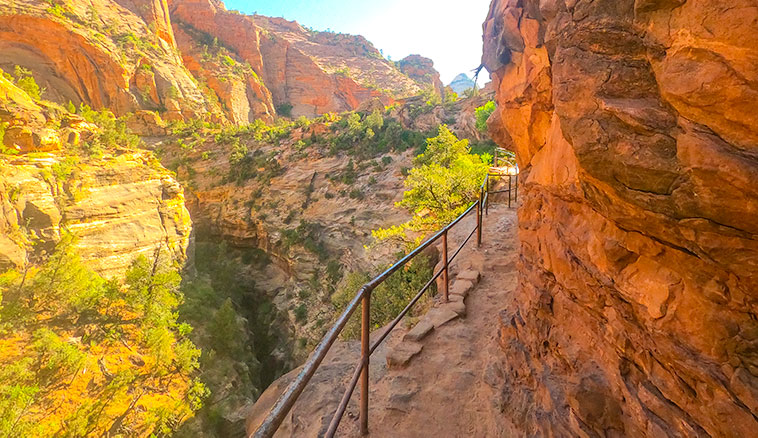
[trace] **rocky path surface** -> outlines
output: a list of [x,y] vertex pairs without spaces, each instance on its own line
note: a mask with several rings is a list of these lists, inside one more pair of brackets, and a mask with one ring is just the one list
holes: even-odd
[[[515,264],[517,255],[516,218],[515,210],[502,206],[491,206],[489,214],[485,219],[482,247],[477,249],[474,240],[461,252],[452,268],[451,285],[464,273],[472,270],[481,272],[481,280],[465,298],[465,317],[455,319],[433,330],[418,342],[424,348],[404,366],[375,370],[371,385],[369,427],[371,437],[495,437],[504,435],[506,426],[500,408],[501,402],[498,389],[504,385],[500,362],[502,355],[498,345],[498,316],[507,295],[513,292],[517,281]],[[357,408],[344,418],[339,436],[359,436],[357,429]],[[450,247],[454,249],[474,226],[473,217],[454,229]],[[392,334],[387,355],[391,357],[393,347],[400,343],[407,332],[404,328]]]
[[[413,438],[418,437],[446,438],[507,436],[508,429],[501,407],[503,403],[500,392],[504,386],[502,353],[498,345],[498,316],[516,286],[517,228],[515,210],[494,203],[484,221],[483,245],[477,249],[475,235],[451,266],[451,304],[437,303],[410,331],[401,323],[371,357],[370,374],[370,404],[369,427],[371,437]],[[337,342],[277,433],[276,437],[312,437],[323,436],[360,355],[360,342]],[[299,369],[284,376],[267,389],[248,415],[248,431],[253,432]],[[337,433],[338,437],[359,437],[359,387],[352,397]],[[449,239],[450,255],[475,226],[475,215],[471,214],[452,230]],[[465,287],[473,272],[482,274],[477,284]],[[437,326],[428,331],[418,329],[424,323]],[[446,316],[455,308],[461,315]],[[381,335],[382,330],[376,330],[371,338]],[[454,295],[461,292],[466,296],[462,299]],[[466,305],[461,313],[461,302]]]

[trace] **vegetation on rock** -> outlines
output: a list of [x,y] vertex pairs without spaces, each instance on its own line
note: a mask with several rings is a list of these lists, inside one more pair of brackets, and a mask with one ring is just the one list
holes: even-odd
[[[478,197],[480,187],[488,170],[491,157],[487,154],[479,155],[471,153],[467,140],[460,140],[443,124],[439,129],[437,137],[427,139],[426,150],[414,160],[415,167],[409,171],[405,184],[406,190],[401,201],[395,205],[406,209],[413,215],[411,220],[402,224],[371,231],[376,240],[399,239],[406,242],[412,247],[430,232],[437,230],[459,216]],[[415,240],[409,236],[409,232],[415,234]]]
[[481,133],[486,133],[488,129],[487,126],[487,121],[492,113],[496,110],[496,105],[494,101],[488,101],[486,104],[480,107],[476,108],[475,112],[476,122],[476,127]]
[[2,297],[0,312],[0,391],[0,430],[3,436],[76,436],[111,434],[127,434],[136,436],[165,435],[176,429],[200,407],[208,389],[196,378],[200,352],[188,338],[193,328],[178,321],[176,311],[183,299],[179,287],[180,277],[176,266],[158,252],[151,258],[141,257],[134,261],[123,282],[103,279],[83,264],[73,247],[74,237],[66,234],[48,258],[39,264],[29,264],[22,270],[11,270],[0,276],[0,293]]

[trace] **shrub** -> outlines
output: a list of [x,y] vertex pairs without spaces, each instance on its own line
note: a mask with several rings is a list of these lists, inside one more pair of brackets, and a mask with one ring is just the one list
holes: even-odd
[[276,112],[281,116],[289,118],[293,115],[292,114],[293,105],[289,103],[282,103],[276,107]]
[[303,324],[306,320],[308,315],[308,311],[307,306],[304,304],[306,303],[302,303],[296,307],[293,312],[295,316],[295,320],[299,323]]
[[19,66],[15,66],[14,74],[17,80],[16,85],[25,92],[32,98],[39,101],[44,90],[39,87],[32,75],[31,71]]
[[352,199],[357,199],[359,200],[364,198],[364,196],[361,190],[357,188],[355,188],[349,192],[349,197]]
[[494,101],[488,101],[486,104],[480,107],[476,108],[475,112],[476,122],[476,127],[480,132],[485,133],[487,132],[487,121],[490,116],[495,110],[496,106]]
[[3,122],[1,123],[0,124],[0,150],[2,150],[4,154],[5,152],[6,154],[6,150],[4,146],[4,139],[6,128],[7,130],[8,123],[4,122]]
[[[432,276],[432,268],[430,260],[420,255],[407,264],[405,268],[397,271],[374,290],[371,295],[371,308],[370,329],[374,330],[383,326],[392,321],[404,308]],[[361,287],[371,279],[366,272],[354,272],[347,275],[343,285],[332,297],[332,302],[338,315],[342,312]],[[355,312],[342,332],[343,339],[357,339],[360,335],[360,312]],[[433,286],[419,302],[414,310],[421,309],[434,293]],[[411,316],[416,312],[411,311]]]
[[138,147],[142,144],[141,138],[129,131],[124,120],[115,117],[113,113],[106,109],[99,111],[92,110],[88,105],[80,104],[79,113],[86,121],[96,124],[100,128],[95,134],[91,140],[83,144],[85,150],[91,155],[100,155],[103,150],[111,148],[121,147],[129,149],[134,149]]
[[237,64],[236,61],[229,56],[227,55],[223,55],[222,58],[222,62],[226,65],[230,67],[232,67],[236,65]]
[[68,178],[74,171],[79,160],[75,157],[66,157],[65,159],[59,162],[54,164],[51,169],[56,178],[58,182],[66,182]]

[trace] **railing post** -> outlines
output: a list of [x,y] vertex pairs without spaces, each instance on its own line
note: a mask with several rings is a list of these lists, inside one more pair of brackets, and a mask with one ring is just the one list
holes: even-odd
[[508,207],[511,208],[512,189],[512,180],[513,176],[509,174],[509,179],[508,198]]
[[370,304],[371,290],[367,290],[364,294],[362,302],[361,344],[361,352],[363,367],[361,374],[360,425],[361,435],[368,435],[368,429],[369,386],[370,338]]
[[515,176],[515,196],[514,196],[516,204],[518,205],[518,193],[519,181],[519,177],[518,172]]
[[448,265],[449,267],[448,253],[447,230],[445,230],[442,235],[443,257],[443,297],[445,303],[449,302],[449,274]]
[[488,192],[489,194],[491,188],[489,175],[487,176],[486,191],[481,192],[481,196],[480,198],[481,202],[484,202],[484,197],[486,193],[487,197],[487,201],[484,205],[485,210],[485,214],[488,215],[489,203],[489,199]]
[[477,246],[479,247],[481,246],[482,234],[482,201],[482,197],[481,196],[479,202],[478,200],[477,213]]

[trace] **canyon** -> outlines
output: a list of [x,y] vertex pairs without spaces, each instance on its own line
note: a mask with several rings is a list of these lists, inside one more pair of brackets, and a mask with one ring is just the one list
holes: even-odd
[[497,143],[515,150],[523,180],[518,233],[521,247],[518,290],[502,309],[499,331],[509,381],[501,389],[511,434],[539,436],[752,436],[757,423],[756,296],[758,281],[758,193],[754,184],[758,175],[758,122],[755,113],[758,7],[751,1],[539,1],[494,0],[484,26],[484,62],[497,87],[498,109],[488,123]]
[[[520,173],[518,211],[494,206],[485,246],[466,250],[483,279],[468,298],[468,315],[435,332],[410,368],[391,369],[387,355],[421,317],[413,315],[393,333],[372,364],[372,417],[378,436],[418,436],[427,411],[437,420],[433,432],[488,436],[751,436],[758,424],[758,187],[758,68],[758,9],[753,0],[493,0],[483,26],[483,64],[493,79],[486,87],[460,93],[443,85],[431,59],[415,54],[394,63],[362,36],[316,31],[294,21],[228,10],[220,0],[13,0],[0,3],[0,369],[0,394],[19,396],[9,409],[27,436],[108,435],[240,436],[252,432],[334,320],[337,296],[355,274],[371,276],[408,248],[397,242],[376,246],[372,231],[410,220],[411,213],[394,206],[403,198],[404,180],[442,124],[480,153],[492,153],[495,144],[514,152]],[[359,350],[356,342],[341,339],[279,435],[322,434]],[[85,282],[102,294],[46,303],[31,287],[64,290],[75,282]],[[148,317],[155,291],[169,290],[168,316]],[[354,400],[340,431],[357,434]],[[482,131],[478,111],[493,99],[498,104]],[[60,284],[52,261],[77,267]],[[56,376],[54,364],[71,362],[69,375]],[[36,380],[22,391],[8,376]],[[35,379],[14,367],[36,363]],[[450,416],[457,405],[480,415]],[[461,75],[452,85],[467,87],[474,83]],[[37,314],[19,310],[22,297]]]
[[[403,180],[417,153],[442,124],[486,149],[493,146],[476,126],[475,109],[494,97],[493,89],[461,100],[447,96],[431,60],[415,54],[396,64],[388,60],[363,37],[315,31],[286,20],[229,11],[218,1],[53,1],[45,3],[22,0],[0,4],[0,312],[0,364],[24,366],[49,358],[40,348],[61,349],[73,363],[53,378],[10,368],[13,378],[0,373],[1,391],[18,386],[24,389],[3,414],[17,422],[16,433],[41,436],[85,433],[76,427],[119,430],[129,435],[147,436],[154,426],[170,429],[178,436],[242,436],[246,411],[270,382],[302,362],[335,315],[332,295],[351,273],[374,271],[396,257],[399,245],[371,248],[371,230],[406,221],[409,213],[391,207],[402,197]],[[156,345],[146,307],[134,300],[140,284],[135,274],[168,282],[177,299],[169,302],[168,337]],[[59,294],[93,294],[81,301],[46,303],[35,299],[46,275],[51,286],[63,281]],[[176,364],[165,392],[152,379],[166,378],[161,360]],[[140,380],[154,382],[134,393]],[[68,306],[85,306],[81,317]],[[192,415],[202,397],[204,408]]]

